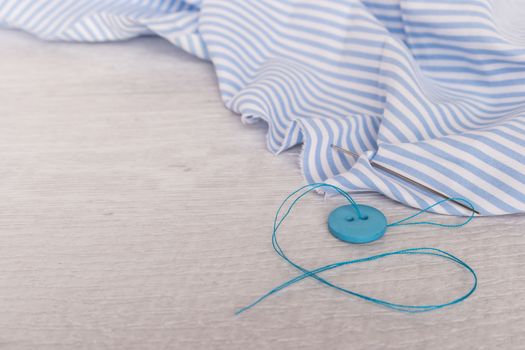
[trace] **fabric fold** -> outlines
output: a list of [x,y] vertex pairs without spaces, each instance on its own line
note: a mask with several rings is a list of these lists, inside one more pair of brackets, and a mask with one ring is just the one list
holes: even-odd
[[[520,29],[512,36],[509,29],[521,26],[511,13],[516,5],[510,1],[468,0],[464,1],[434,0],[328,0],[324,1],[280,0],[125,1],[121,0],[0,0],[0,25],[23,29],[47,40],[92,41],[119,40],[141,35],[160,35],[189,53],[211,61],[215,67],[222,100],[227,108],[240,115],[244,123],[268,122],[267,148],[276,155],[302,143],[301,161],[303,174],[307,182],[327,182],[351,191],[375,191],[416,208],[428,207],[440,198],[371,167],[370,158],[450,196],[468,198],[484,216],[525,212],[525,40]],[[468,215],[463,210],[448,202],[432,209],[443,214]],[[332,143],[362,155],[357,161],[331,149]],[[502,24],[507,17],[513,19],[510,25]]]

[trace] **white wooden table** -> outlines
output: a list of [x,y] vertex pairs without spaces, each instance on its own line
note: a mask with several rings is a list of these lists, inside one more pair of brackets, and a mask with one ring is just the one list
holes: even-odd
[[[344,201],[311,195],[293,214],[282,230],[282,243],[290,256],[308,267],[408,247],[433,246],[452,252],[472,265],[479,274],[479,288],[472,298],[454,307],[424,314],[406,315],[351,298],[310,280],[299,283],[237,318],[232,312],[297,273],[278,258],[271,248],[271,224],[276,208],[284,196],[303,183],[298,164],[298,149],[276,157],[265,150],[265,125],[245,126],[221,104],[211,64],[190,57],[161,39],[147,38],[112,44],[81,44],[47,43],[18,32],[0,30],[0,349],[457,349],[524,349],[525,341],[525,216],[479,219],[463,229],[451,230],[427,227],[392,228],[382,240],[363,246],[350,246],[331,238],[324,225],[328,212]],[[435,259],[402,257],[334,271],[325,276],[357,291],[399,302],[435,303],[463,293],[470,286],[470,276],[456,266]],[[392,221],[415,211],[375,194],[360,194],[356,199],[384,210]],[[458,218],[432,216],[437,220],[457,222]]]

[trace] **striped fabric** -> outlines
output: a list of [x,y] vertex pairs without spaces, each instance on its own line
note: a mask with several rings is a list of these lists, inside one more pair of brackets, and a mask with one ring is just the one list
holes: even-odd
[[[0,23],[4,26],[23,29],[47,40],[98,41],[124,39],[140,35],[157,34],[198,57],[211,60],[216,68],[222,99],[228,108],[241,115],[245,123],[263,120],[268,123],[267,147],[276,154],[300,144],[304,145],[301,157],[302,169],[307,182],[327,182],[352,191],[376,191],[398,201],[420,209],[441,199],[371,167],[370,158],[447,195],[469,199],[484,216],[525,212],[525,28],[523,4],[518,0],[309,0],[171,0],[0,0]],[[452,203],[445,203],[434,210],[441,213],[462,215],[469,214]],[[357,161],[331,149],[332,143],[362,154]]]

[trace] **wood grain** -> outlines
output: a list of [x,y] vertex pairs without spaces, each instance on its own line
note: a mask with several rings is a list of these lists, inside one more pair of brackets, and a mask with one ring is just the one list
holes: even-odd
[[[238,318],[232,312],[297,273],[275,256],[270,244],[271,222],[277,206],[287,193],[302,184],[296,149],[276,157],[265,150],[265,125],[245,126],[222,106],[211,65],[188,56],[160,39],[148,38],[113,44],[80,44],[46,43],[19,32],[0,31],[0,348],[11,349],[466,349],[520,349],[525,345],[525,216],[513,216],[479,219],[465,228],[454,230],[423,227],[394,228],[380,241],[364,246],[348,246],[330,237],[324,225],[328,212],[343,201],[311,196],[297,209],[282,230],[282,243],[289,255],[308,267],[400,248],[432,246],[448,250],[470,263],[479,274],[479,288],[471,299],[453,308],[417,315],[400,314],[343,295],[307,280],[271,298]],[[470,282],[468,275],[455,266],[426,258],[396,258],[332,272],[326,276],[345,286],[393,301],[427,303],[441,301],[464,292]],[[356,199],[384,210],[391,221],[414,211],[375,194],[359,194]],[[460,219],[434,216],[438,220],[452,222]]]

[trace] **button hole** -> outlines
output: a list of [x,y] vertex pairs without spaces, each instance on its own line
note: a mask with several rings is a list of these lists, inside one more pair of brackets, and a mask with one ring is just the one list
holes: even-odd
[[364,220],[368,220],[369,216],[368,218],[368,215],[363,215],[361,219]]
[[347,217],[346,220],[350,222],[354,221],[354,217]]

